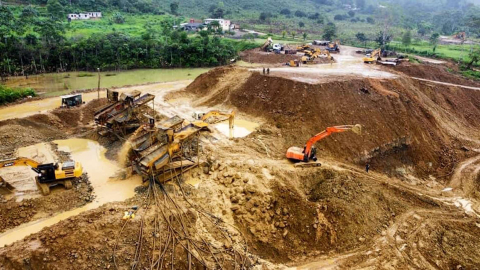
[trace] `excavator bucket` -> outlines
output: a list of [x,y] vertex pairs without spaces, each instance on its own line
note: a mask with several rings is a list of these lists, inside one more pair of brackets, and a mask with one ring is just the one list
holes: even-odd
[[352,133],[353,132],[356,134],[361,135],[362,133],[362,126],[360,124],[356,124],[352,129]]
[[15,189],[14,187],[7,182],[1,177],[0,178],[0,194],[4,195],[12,193]]

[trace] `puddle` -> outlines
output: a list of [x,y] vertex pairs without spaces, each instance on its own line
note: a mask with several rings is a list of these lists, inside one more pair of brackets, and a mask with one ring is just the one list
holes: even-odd
[[[48,98],[19,104],[0,108],[0,121],[13,118],[21,118],[30,116],[35,114],[42,113],[55,109],[60,107],[61,103],[61,97],[55,97],[53,98]],[[91,92],[89,93],[83,93],[82,95],[83,101],[88,102],[99,97],[97,92]],[[105,91],[100,92],[100,97],[105,97],[106,95]]]
[[[254,131],[260,125],[257,123],[240,119],[235,119],[234,121],[233,136],[235,138],[240,138],[245,137]],[[226,136],[229,137],[230,132],[229,127],[228,121],[225,121],[214,125],[215,128],[220,132]]]
[[95,141],[84,139],[69,139],[53,141],[58,144],[59,150],[71,153],[72,160],[82,163],[85,172],[88,172],[89,178],[94,190],[94,194],[96,197],[94,201],[80,208],[58,214],[52,217],[38,220],[24,224],[14,229],[8,231],[0,235],[0,247],[10,244],[23,238],[31,234],[38,232],[44,228],[55,224],[70,217],[75,216],[85,211],[96,208],[108,202],[123,201],[134,196],[134,189],[142,183],[141,179],[138,175],[124,180],[120,180],[111,178],[121,169],[118,164],[106,158],[105,155],[106,149],[100,145]]

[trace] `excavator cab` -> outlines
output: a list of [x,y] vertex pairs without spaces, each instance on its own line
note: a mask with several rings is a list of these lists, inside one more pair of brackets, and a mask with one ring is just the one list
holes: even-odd
[[58,165],[59,164],[48,163],[50,164],[43,164],[38,166],[35,170],[38,174],[38,179],[40,183],[48,183],[56,181],[55,174],[56,169],[57,171]]

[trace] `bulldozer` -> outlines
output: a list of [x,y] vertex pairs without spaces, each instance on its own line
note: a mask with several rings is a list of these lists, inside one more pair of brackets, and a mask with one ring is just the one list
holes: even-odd
[[312,47],[311,46],[307,44],[302,44],[304,45],[297,46],[297,51],[303,51],[308,50]]
[[333,42],[331,42],[327,45],[326,50],[330,52],[331,53],[340,53],[340,42],[341,41],[337,40]]
[[291,60],[285,64],[288,66],[293,67],[299,67],[300,65],[300,61],[296,60]]
[[[307,142],[303,148],[299,147],[289,147],[286,153],[286,157],[290,160],[297,162],[294,166],[296,167],[303,166],[301,167],[312,166],[320,166],[321,164],[317,162],[317,150],[315,146],[315,143],[329,136],[334,133],[339,133],[349,131],[351,131],[357,134],[361,134],[362,126],[358,124],[354,125],[348,125],[328,127],[323,131],[310,138]],[[314,162],[308,162],[312,160]]]
[[[82,176],[83,172],[82,166],[79,162],[69,161],[62,163],[55,163],[41,164],[29,158],[20,157],[14,159],[4,160],[0,161],[0,168],[3,168],[19,166],[28,166],[38,174],[35,178],[37,185],[44,196],[51,194],[50,193],[50,187],[58,184],[62,185],[67,189],[71,189],[73,186],[71,180]],[[0,184],[7,181],[0,177]],[[7,187],[11,185],[3,184]]]

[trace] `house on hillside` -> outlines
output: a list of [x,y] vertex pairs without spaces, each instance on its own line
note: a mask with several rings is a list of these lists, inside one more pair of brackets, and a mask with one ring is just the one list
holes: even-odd
[[205,19],[204,22],[205,25],[207,25],[213,22],[214,21],[218,21],[222,30],[224,31],[228,31],[232,29],[230,29],[231,24],[230,20],[220,19]]
[[88,12],[86,13],[76,13],[68,14],[68,17],[67,17],[69,21],[74,20],[85,20],[102,18],[102,13],[100,12]]

